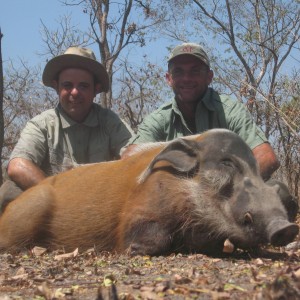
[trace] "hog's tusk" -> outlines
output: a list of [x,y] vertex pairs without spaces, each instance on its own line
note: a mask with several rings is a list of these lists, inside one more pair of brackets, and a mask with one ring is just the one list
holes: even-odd
[[223,252],[226,253],[232,253],[234,250],[234,246],[229,239],[226,239],[224,243]]

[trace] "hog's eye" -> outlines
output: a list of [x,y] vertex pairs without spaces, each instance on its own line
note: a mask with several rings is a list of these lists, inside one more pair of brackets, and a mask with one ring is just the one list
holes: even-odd
[[246,214],[245,212],[244,219],[244,225],[250,225],[254,222],[253,221],[251,213],[247,212]]
[[222,166],[226,168],[230,168],[234,169],[235,168],[235,164],[233,163],[234,162],[228,159],[225,159],[221,161],[220,164]]

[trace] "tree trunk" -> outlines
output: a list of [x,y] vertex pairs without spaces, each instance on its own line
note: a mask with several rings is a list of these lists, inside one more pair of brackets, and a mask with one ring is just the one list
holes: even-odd
[[3,35],[0,27],[0,186],[3,182],[2,163],[2,151],[4,140],[4,124],[3,109],[4,89],[3,71],[2,52],[2,39]]

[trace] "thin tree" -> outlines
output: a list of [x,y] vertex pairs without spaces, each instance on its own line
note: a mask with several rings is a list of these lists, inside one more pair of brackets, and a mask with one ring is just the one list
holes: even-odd
[[118,79],[119,92],[115,98],[113,108],[121,115],[134,131],[135,131],[146,115],[155,109],[161,104],[162,104],[160,100],[169,96],[167,91],[170,91],[166,87],[165,81],[162,75],[163,73],[162,68],[150,63],[146,55],[143,60],[143,65],[136,69],[125,60],[122,65],[123,74]]
[[2,163],[2,151],[4,140],[4,124],[3,109],[4,89],[3,69],[2,54],[2,41],[3,35],[0,27],[0,186],[3,182]]
[[[217,36],[219,40],[235,54],[234,59],[220,60],[216,63],[221,81],[225,82],[238,99],[245,102],[257,121],[264,129],[266,136],[275,144],[280,141],[280,152],[286,154],[281,161],[286,172],[286,181],[291,189],[298,195],[299,175],[299,166],[292,163],[299,154],[299,131],[298,134],[292,116],[287,108],[289,104],[295,102],[292,98],[292,93],[282,101],[283,90],[278,88],[278,84],[282,77],[281,73],[288,57],[295,51],[299,53],[296,46],[300,39],[300,10],[298,1],[262,0],[245,0],[241,1],[227,0],[223,3],[215,2],[210,6],[205,4],[201,1],[192,0],[198,9],[195,19],[205,25]],[[279,135],[279,139],[273,139]]]
[[[300,55],[297,46],[300,40],[300,13],[299,0],[228,0],[224,1],[172,0],[167,0],[160,6],[156,7],[157,12],[156,17],[169,19],[170,25],[160,29],[163,34],[176,41],[194,41],[202,43],[210,55],[215,75],[213,84],[220,92],[229,94],[247,106],[258,124],[264,129],[266,135],[274,146],[279,150],[279,156],[283,153],[287,156],[281,160],[284,171],[291,172],[295,168],[299,170],[296,165],[291,168],[291,163],[294,159],[295,154],[299,156],[299,134],[289,111],[283,103],[291,103],[293,94],[285,93],[286,86],[278,84],[283,78],[285,72],[291,80],[293,69],[299,70],[299,64],[287,68],[287,60]],[[290,187],[297,191],[294,187],[299,185],[298,175],[287,174],[286,179]],[[284,136],[287,132],[293,136],[288,141]],[[190,16],[185,19],[181,16]],[[182,24],[179,30],[178,24]],[[280,147],[276,144],[280,141]]]
[[[82,32],[73,28],[62,27],[64,34],[55,33],[55,44],[66,46],[67,37],[77,35],[78,44],[84,45],[88,45],[93,43],[97,45],[100,53],[100,60],[108,72],[111,84],[112,84],[115,70],[114,65],[119,56],[129,45],[133,45],[143,47],[146,42],[147,29],[154,25],[148,21],[140,20],[140,15],[146,14],[144,8],[138,1],[132,0],[126,0],[118,2],[103,0],[66,0],[61,3],[67,6],[78,6],[82,7],[83,13],[88,16],[90,26],[86,31]],[[108,93],[101,93],[101,104],[105,107],[112,108],[112,101],[113,95],[111,87]],[[55,49],[54,45],[53,35],[47,33],[45,42],[49,49]],[[73,46],[76,39],[72,38]],[[81,33],[81,38],[78,37]]]

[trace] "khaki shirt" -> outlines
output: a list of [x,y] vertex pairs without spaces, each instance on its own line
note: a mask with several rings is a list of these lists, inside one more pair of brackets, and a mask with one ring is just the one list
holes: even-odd
[[137,144],[149,142],[165,141],[169,141],[179,137],[191,135],[196,133],[200,133],[213,128],[226,128],[236,133],[244,139],[251,149],[267,141],[267,139],[261,129],[255,123],[251,115],[242,103],[231,100],[228,96],[220,95],[210,87],[198,104],[196,110],[195,120],[196,124],[196,131],[192,132],[188,127],[176,103],[175,99],[170,103],[164,105],[146,117],[139,127],[136,135],[132,137],[128,144]]
[[10,159],[17,158],[24,158],[33,162],[41,168],[48,176],[53,175],[74,167],[80,164],[93,163],[112,160],[119,157],[121,148],[127,143],[131,136],[131,134],[126,126],[116,114],[110,110],[102,108],[100,105],[93,103],[92,109],[83,123],[77,123],[68,117],[64,112],[59,105],[54,109],[51,109],[44,112],[30,120],[22,131],[20,138],[11,154]]

